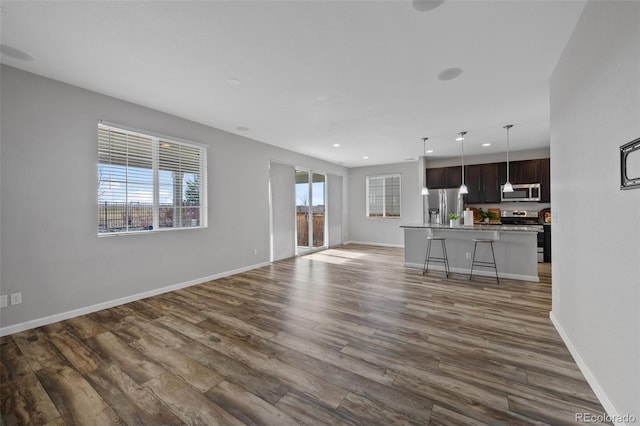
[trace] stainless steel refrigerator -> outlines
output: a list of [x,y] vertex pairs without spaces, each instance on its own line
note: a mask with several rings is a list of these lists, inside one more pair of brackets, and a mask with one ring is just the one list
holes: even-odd
[[[463,214],[463,200],[462,195],[459,194],[459,189],[430,189],[427,198],[427,211],[431,213],[425,218],[433,223],[448,224],[448,214],[453,213],[457,214],[461,218]],[[433,210],[437,208],[438,216],[436,217]]]

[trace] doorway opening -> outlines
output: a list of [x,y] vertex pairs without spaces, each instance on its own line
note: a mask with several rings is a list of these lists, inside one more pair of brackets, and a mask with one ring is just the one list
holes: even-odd
[[295,191],[296,199],[296,256],[316,250],[327,248],[326,227],[326,175],[318,172],[302,169],[295,169],[295,175],[296,187]]

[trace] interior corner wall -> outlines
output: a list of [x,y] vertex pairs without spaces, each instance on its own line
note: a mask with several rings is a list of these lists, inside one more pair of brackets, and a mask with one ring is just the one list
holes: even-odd
[[296,238],[295,225],[296,221],[295,204],[296,206],[295,187],[295,170],[294,166],[280,163],[272,161],[270,165],[271,221],[271,260],[274,261],[285,259],[295,256]]
[[553,300],[551,317],[589,382],[610,415],[622,416],[613,419],[615,424],[636,424],[640,419],[640,190],[620,190],[620,146],[640,136],[640,1],[589,1],[553,73],[550,86],[551,102],[552,213],[553,233]]
[[339,246],[343,244],[343,199],[344,195],[343,186],[343,177],[330,174],[327,175],[328,201],[327,221],[328,223],[327,227],[328,247],[334,247]]
[[[410,162],[355,168],[350,169],[348,181],[349,195],[349,230],[350,234],[349,241],[353,242],[379,245],[404,247],[404,234],[399,225],[414,223],[422,223],[422,207],[420,173],[421,173],[419,160]],[[401,174],[401,218],[366,218],[366,179],[368,175]]]
[[[0,74],[2,99],[1,121],[0,208],[2,295],[21,291],[23,304],[2,308],[0,335],[63,317],[74,313],[144,294],[154,293],[176,285],[184,285],[266,264],[270,259],[269,165],[272,160],[323,171],[339,176],[346,176],[346,168],[137,105],[2,65]],[[98,237],[96,205],[97,149],[97,124],[100,120],[208,145],[208,228],[156,232],[146,234]]]

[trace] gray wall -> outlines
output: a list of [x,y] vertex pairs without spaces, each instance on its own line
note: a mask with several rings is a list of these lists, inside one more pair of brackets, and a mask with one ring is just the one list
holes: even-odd
[[280,163],[272,161],[270,165],[271,220],[272,248],[272,253],[271,260],[275,261],[295,256],[296,236],[296,231],[295,226],[296,220],[295,207],[296,203],[295,196],[295,170],[294,166]]
[[587,4],[582,16],[551,78],[551,125],[553,253],[553,320],[583,371],[610,414],[633,415],[640,418],[640,189],[620,191],[619,146],[640,136],[640,2],[596,2],[592,1]]
[[330,175],[327,176],[328,200],[328,206],[327,217],[328,225],[327,229],[328,245],[332,247],[338,246],[343,244],[343,216],[344,212],[343,205],[344,193],[343,189],[344,181],[343,176]]
[[[544,158],[549,158],[550,154],[550,148],[542,148],[537,149],[518,151],[511,151],[509,154],[510,161],[517,161]],[[494,154],[489,154],[470,156],[465,156],[465,165],[481,164],[499,162],[506,162],[506,150],[504,153]],[[439,158],[435,157],[426,157],[426,167],[429,168],[444,167],[457,166],[461,165],[461,157],[455,157]],[[513,131],[515,131],[515,126]]]
[[[421,186],[419,161],[349,169],[350,173],[348,180],[349,196],[349,241],[384,245],[403,246],[403,233],[399,226],[403,224],[416,223],[422,223],[422,198],[420,194]],[[401,174],[401,218],[366,218],[366,176],[381,174]]]
[[[347,176],[345,168],[146,108],[4,66],[1,75],[2,116],[1,151],[1,288],[2,294],[22,292],[23,304],[2,308],[2,328],[140,294],[269,262],[269,162],[273,160],[319,170],[339,176]],[[209,229],[172,231],[149,234],[97,238],[96,197],[97,151],[96,140],[96,123],[101,120],[209,145],[208,177]]]

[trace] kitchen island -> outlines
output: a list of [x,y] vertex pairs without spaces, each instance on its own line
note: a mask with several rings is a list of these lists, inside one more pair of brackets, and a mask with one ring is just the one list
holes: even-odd
[[[495,240],[494,247],[497,267],[499,277],[526,281],[539,282],[537,259],[537,233],[541,231],[541,226],[475,224],[471,226],[453,226],[437,224],[409,224],[400,226],[404,231],[405,266],[423,269],[427,245],[427,235],[446,237],[446,246],[451,273],[469,274],[474,246],[473,238],[489,238]],[[476,255],[477,260],[491,260],[491,254],[489,245],[479,243]],[[482,268],[474,267],[474,275],[495,276],[495,271],[491,268]],[[441,256],[440,244],[433,244],[432,249],[432,255]],[[429,269],[444,271],[444,265],[436,263],[431,263]]]

